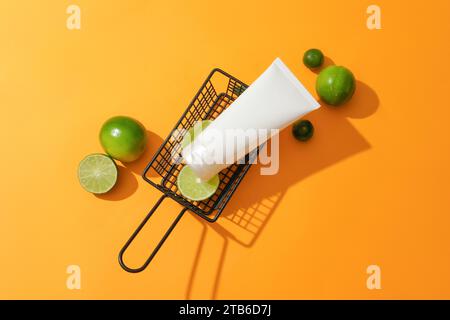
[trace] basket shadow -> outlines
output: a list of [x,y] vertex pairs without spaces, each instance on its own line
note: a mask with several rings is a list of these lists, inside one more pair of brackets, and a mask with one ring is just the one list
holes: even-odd
[[[291,128],[282,131],[279,136],[279,172],[274,175],[260,175],[261,165],[257,164],[252,167],[239,187],[219,219],[216,223],[210,224],[198,218],[203,225],[205,235],[201,237],[186,293],[186,299],[191,298],[196,270],[198,269],[199,258],[205,241],[207,229],[213,230],[222,237],[223,243],[215,277],[211,291],[211,298],[216,299],[229,240],[233,240],[245,247],[252,247],[259,237],[286,193],[290,187],[346,159],[371,148],[370,143],[353,127],[348,118],[358,119],[368,117],[377,111],[379,100],[377,94],[365,83],[358,81],[356,94],[351,101],[346,105],[339,107],[325,106],[305,117],[313,123],[316,129],[314,137],[306,143],[297,141],[291,134]],[[296,212],[283,214],[300,214]]]
[[313,138],[306,143],[297,141],[292,135],[289,128],[281,132],[279,138],[279,171],[274,175],[261,175],[261,165],[257,164],[251,169],[223,213],[222,218],[215,227],[221,233],[247,247],[251,247],[257,239],[290,186],[294,185],[311,176],[341,161],[366,150],[371,147],[368,141],[355,129],[347,118],[365,118],[376,112],[379,102],[377,95],[371,88],[362,82],[358,81],[358,90],[351,102],[344,106],[338,107],[324,106],[306,117],[314,124],[316,130]]

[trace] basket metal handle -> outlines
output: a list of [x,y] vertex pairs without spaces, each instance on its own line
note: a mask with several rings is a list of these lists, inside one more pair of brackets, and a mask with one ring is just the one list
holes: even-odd
[[137,268],[131,268],[127,266],[123,260],[123,256],[125,252],[132,242],[142,229],[159,206],[167,196],[163,194],[159,200],[158,200],[150,211],[125,244],[121,250],[118,257],[119,263],[124,270],[131,273],[138,273],[146,269],[166,240],[184,214],[188,210],[187,208],[183,208],[173,222],[162,238],[152,252],[145,262],[141,267]]

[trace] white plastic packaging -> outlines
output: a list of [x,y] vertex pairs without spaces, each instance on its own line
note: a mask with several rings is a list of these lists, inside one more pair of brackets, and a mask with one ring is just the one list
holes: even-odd
[[208,180],[222,170],[242,158],[259,145],[263,143],[279,130],[283,129],[299,118],[312,111],[319,108],[319,104],[282,61],[278,57],[249,87],[202,132],[198,135],[193,142],[181,152],[185,163],[191,166],[194,171],[202,180]]

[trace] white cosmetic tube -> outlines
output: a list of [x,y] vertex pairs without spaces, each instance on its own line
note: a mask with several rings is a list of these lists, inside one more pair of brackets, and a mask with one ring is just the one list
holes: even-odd
[[236,162],[279,131],[283,129],[299,118],[312,111],[319,108],[319,104],[282,61],[278,57],[245,91],[202,132],[198,135],[192,143],[182,150],[182,155],[185,163],[191,166],[195,173],[203,180],[208,180],[223,169]]

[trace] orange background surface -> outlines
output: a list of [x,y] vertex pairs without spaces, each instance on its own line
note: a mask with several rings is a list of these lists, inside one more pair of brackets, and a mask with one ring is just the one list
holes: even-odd
[[[144,0],[0,1],[0,105],[2,110],[1,147],[0,298],[175,298],[273,299],[360,298],[450,298],[449,103],[450,80],[449,69],[450,1],[327,0],[307,1],[148,1]],[[359,80],[356,95],[349,104],[338,109],[324,107],[306,117],[316,125],[315,137],[307,143],[297,142],[287,130],[281,134],[281,167],[277,176],[260,176],[258,168],[252,168],[216,225],[207,224],[190,214],[185,216],[148,269],[140,274],[127,274],[117,264],[117,252],[161,194],[138,176],[162,141],[166,137],[211,69],[218,66],[250,84],[278,55],[313,93],[316,75],[301,64],[302,53],[312,47],[319,47],[336,64],[348,66]],[[121,166],[119,184],[110,194],[99,197],[84,192],[77,182],[77,164],[87,154],[102,151],[97,136],[102,123],[113,115],[128,115],[139,119],[150,132],[149,151],[136,163]],[[138,265],[180,207],[167,200],[128,255],[130,263]],[[372,3],[382,7],[382,30],[368,30],[366,9]],[[66,7],[74,3],[81,7],[81,30],[66,29]],[[373,264],[380,266],[382,290],[366,289],[366,267]],[[73,264],[81,267],[81,290],[66,289],[67,266]],[[251,231],[234,223],[230,218],[258,211],[259,221]]]

